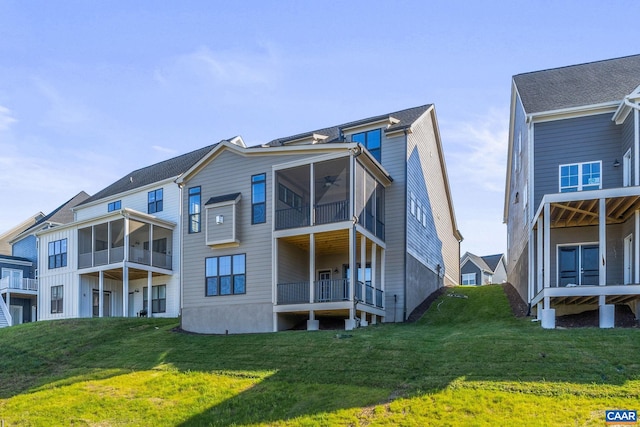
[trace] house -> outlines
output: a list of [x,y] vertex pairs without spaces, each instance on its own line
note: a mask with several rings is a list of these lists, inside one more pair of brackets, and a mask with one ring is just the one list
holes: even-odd
[[181,233],[179,229],[181,190],[174,181],[214,147],[208,146],[163,162],[133,171],[77,205],[73,210],[74,220],[67,224],[38,232],[40,265],[39,286],[40,320],[50,319],[115,316],[128,317],[143,315],[163,317],[177,317],[180,312]]
[[506,266],[504,254],[499,254],[484,256],[481,257],[471,253],[466,252],[461,259],[460,265],[462,281],[461,285],[481,285],[505,282],[507,277],[506,272]]
[[177,180],[182,189],[182,284],[182,329],[202,333],[268,332],[299,327],[315,330],[326,324],[343,323],[346,329],[380,322],[402,322],[426,298],[439,287],[458,284],[461,235],[457,229],[434,105],[417,107],[277,139],[261,146],[248,148],[232,141],[222,141]]
[[38,308],[38,259],[37,252],[38,244],[36,235],[39,231],[62,225],[71,221],[74,216],[70,209],[90,196],[84,192],[80,192],[47,215],[39,214],[34,217],[35,223],[30,220],[23,224],[30,224],[26,228],[22,226],[16,227],[21,231],[12,233],[8,243],[11,248],[11,256],[0,256],[0,268],[1,272],[0,287],[0,297],[8,310],[0,310],[0,326],[4,325],[9,326],[29,322],[36,321]]
[[640,55],[625,57],[515,75],[512,81],[508,160],[504,209],[504,218],[508,232],[508,279],[536,314],[545,328],[555,328],[555,316],[598,309],[601,327],[614,327],[615,305],[628,305],[638,317],[640,294],[640,122],[639,116],[640,84]]
[[40,219],[44,217],[44,213],[40,212],[31,216],[19,224],[6,231],[0,235],[0,255],[12,255],[12,247],[10,243],[15,237],[36,223]]

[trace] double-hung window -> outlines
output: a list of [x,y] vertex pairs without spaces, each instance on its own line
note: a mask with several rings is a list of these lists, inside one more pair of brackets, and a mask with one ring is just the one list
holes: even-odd
[[602,179],[601,172],[601,161],[589,162],[559,165],[559,188],[560,192],[571,192],[591,190],[596,190],[601,188]]
[[197,186],[189,189],[189,233],[197,233],[201,231],[201,187]]
[[51,314],[58,313],[63,313],[63,285],[57,286],[51,286]]
[[48,243],[48,265],[49,269],[61,268],[67,266],[67,238]]
[[[152,309],[151,313],[166,313],[166,285],[159,285],[157,286],[152,286]],[[143,288],[143,309],[146,310],[148,309],[147,288]]]
[[476,273],[465,273],[463,274],[462,275],[462,285],[476,285]]
[[205,293],[206,296],[214,296],[223,295],[242,294],[246,294],[246,275],[245,264],[246,258],[245,254],[237,254],[239,255],[222,256],[206,258],[205,263],[206,286]]
[[266,173],[251,176],[252,196],[252,224],[265,223],[266,221]]
[[108,203],[108,212],[116,211],[121,209],[121,200],[117,200],[119,201],[116,201]]
[[357,142],[363,144],[375,159],[379,162],[381,162],[381,129],[377,129],[369,131],[355,134],[351,137],[353,142]]
[[163,188],[156,190],[148,192],[148,213],[151,214],[163,211]]

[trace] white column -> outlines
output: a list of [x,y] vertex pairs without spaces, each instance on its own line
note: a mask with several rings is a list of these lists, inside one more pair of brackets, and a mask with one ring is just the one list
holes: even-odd
[[[278,275],[278,248],[279,244],[278,239],[274,238],[272,246],[272,264],[273,268],[272,279],[273,286],[272,297],[276,305],[278,304],[277,297]],[[274,314],[274,331],[277,331],[277,316],[278,315]]]
[[101,317],[100,318],[104,316],[104,271],[100,271],[99,274],[99,310],[98,317]]
[[147,302],[148,300],[147,309],[147,317],[152,317],[152,286],[153,280],[152,272],[150,271],[146,274],[148,274],[147,281]]
[[123,269],[123,277],[122,290],[123,294],[122,298],[123,306],[122,304],[123,312],[123,317],[125,317],[128,312],[128,300],[129,278],[129,271],[128,267],[125,262]]
[[153,224],[149,224],[149,238],[148,236],[149,241],[148,245],[149,257],[149,265],[152,266],[153,264]]
[[543,255],[544,261],[543,273],[544,277],[542,286],[546,288],[550,286],[550,226],[551,221],[550,216],[550,204],[545,202],[544,209],[544,232],[543,237],[544,249],[544,253]]
[[376,289],[378,289],[377,270],[377,244],[372,241],[371,250],[371,283],[373,295],[373,305],[376,306],[377,293]]
[[351,330],[355,328],[355,289],[356,281],[355,279],[357,274],[356,269],[356,233],[355,224],[349,229],[349,276],[347,279],[349,282],[349,299],[353,304],[349,310],[349,318],[345,320],[345,330]]
[[130,249],[130,221],[128,217],[124,217],[124,260],[125,262],[129,261],[130,255],[129,257]]
[[314,303],[315,297],[314,298],[315,288],[314,284],[315,278],[315,269],[316,271],[315,262],[315,237],[314,233],[310,233],[309,238],[309,282],[310,290],[309,303]]
[[360,242],[361,246],[360,251],[360,267],[362,280],[361,291],[361,298],[364,302],[366,299],[366,238],[363,233],[361,236]]
[[535,256],[534,235],[533,228],[530,228],[528,234],[528,275],[527,284],[529,300],[531,300],[535,294],[534,290],[535,286]]
[[634,171],[634,185],[639,187],[640,183],[640,122],[639,113],[638,109],[634,109]]
[[386,260],[386,250],[383,248],[381,248],[381,272],[380,289],[382,290],[383,294],[382,300],[383,310],[386,305],[384,292],[385,292]]
[[606,286],[606,218],[606,199],[599,199],[599,286]]
[[542,290],[543,286],[543,229],[543,218],[539,216],[538,220],[537,237],[536,243],[537,255],[536,263],[537,271],[537,285],[534,294],[536,294]]
[[640,283],[640,210],[636,210],[635,215],[635,232],[633,236],[633,272],[635,279],[633,283],[637,284]]

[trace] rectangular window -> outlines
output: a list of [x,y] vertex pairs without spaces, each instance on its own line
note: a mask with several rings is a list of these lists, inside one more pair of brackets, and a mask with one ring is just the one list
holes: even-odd
[[49,242],[48,247],[48,265],[49,269],[53,269],[67,266],[67,239],[57,240],[58,241]]
[[366,132],[358,133],[352,136],[352,141],[360,143],[365,146],[374,158],[379,162],[381,162],[381,129],[377,129]]
[[239,255],[212,257],[205,260],[205,274],[206,278],[205,295],[210,296],[241,294],[246,294],[246,274],[245,265],[246,257],[244,253]]
[[252,224],[265,223],[266,221],[266,173],[251,176],[252,196]]
[[302,208],[302,197],[286,186],[280,183],[278,188],[279,200],[293,208]]
[[189,233],[199,233],[201,230],[201,187],[197,186],[189,189]]
[[117,200],[119,201],[110,202],[108,205],[108,212],[116,211],[121,209],[121,200]]
[[156,190],[148,192],[148,213],[151,214],[163,211],[163,188]]
[[592,162],[569,164],[559,166],[559,184],[560,192],[571,192],[591,190],[596,190],[601,188],[601,161]]
[[[166,313],[166,285],[159,285],[157,286],[152,286],[152,313]],[[144,288],[142,292],[143,292],[143,309],[146,310],[148,309],[148,295],[147,288]]]
[[58,313],[63,313],[63,286],[61,285],[59,286],[51,286],[51,314]]
[[476,274],[474,273],[464,273],[466,274],[462,274],[462,285],[476,285]]

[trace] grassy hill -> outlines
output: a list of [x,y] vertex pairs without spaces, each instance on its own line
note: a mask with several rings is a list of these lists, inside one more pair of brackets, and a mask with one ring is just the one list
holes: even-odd
[[478,288],[456,287],[440,298],[417,324],[375,325],[354,331],[297,331],[254,335],[204,336],[174,332],[179,323],[174,319],[85,319],[34,323],[0,330],[0,419],[6,426],[23,425],[346,425],[603,425],[605,409],[640,409],[640,329],[601,329],[543,330],[528,319],[513,318],[501,286]]

